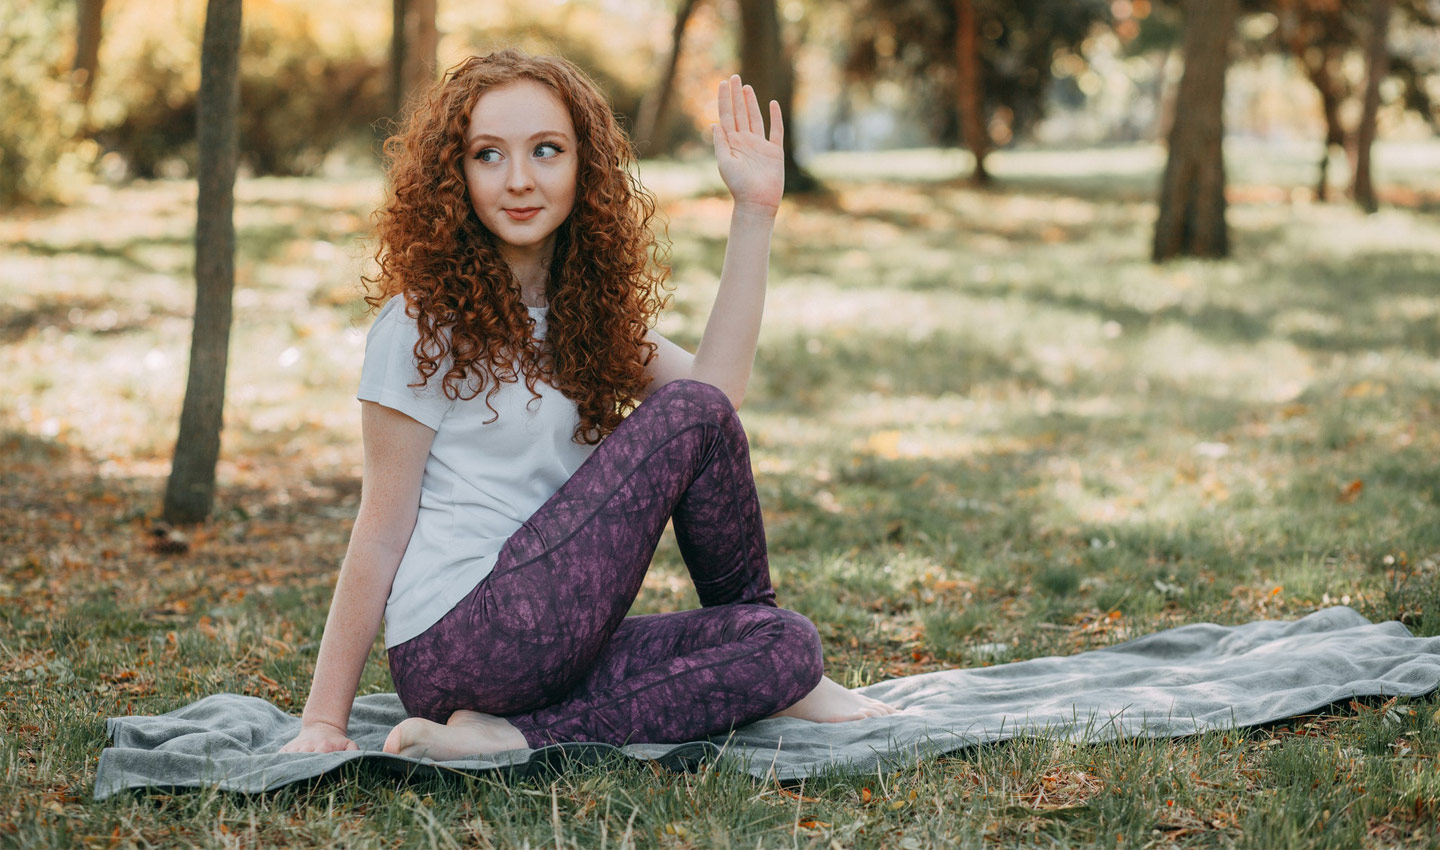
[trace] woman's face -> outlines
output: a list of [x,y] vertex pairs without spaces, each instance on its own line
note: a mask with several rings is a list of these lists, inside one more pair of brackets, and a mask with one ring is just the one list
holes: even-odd
[[487,90],[477,101],[471,113],[463,168],[472,206],[484,226],[498,239],[502,255],[510,262],[518,259],[547,260],[554,245],[554,233],[573,210],[578,166],[576,134],[568,111],[550,88],[534,80],[522,79]]

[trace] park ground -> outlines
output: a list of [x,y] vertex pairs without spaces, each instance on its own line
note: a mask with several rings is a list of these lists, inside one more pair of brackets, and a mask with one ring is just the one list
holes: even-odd
[[[998,153],[995,189],[970,188],[960,156],[939,151],[833,155],[815,164],[831,193],[788,203],[778,220],[764,330],[742,417],[749,435],[780,601],[820,626],[830,676],[852,687],[915,673],[1086,651],[1184,623],[1293,619],[1337,603],[1429,636],[1440,628],[1440,146],[1380,146],[1382,212],[1310,199],[1311,154],[1237,143],[1230,148],[1232,260],[1151,265],[1147,258],[1161,152],[1153,147]],[[472,846],[935,847],[964,845],[1350,847],[1435,846],[1440,790],[1440,697],[1354,701],[1265,728],[1087,745],[1028,739],[959,753],[886,775],[827,775],[794,787],[759,782],[720,763],[684,776],[621,760],[531,780],[452,776],[398,786],[392,776],[362,770],[253,799],[207,791],[89,798],[107,716],[164,713],[215,691],[255,694],[298,714],[304,701],[331,590],[358,500],[361,455],[355,388],[367,322],[357,287],[379,178],[359,175],[239,183],[237,289],[220,488],[213,522],[186,531],[186,552],[154,531],[183,389],[193,296],[193,184],[174,180],[94,189],[74,207],[0,214],[0,770],[0,842],[8,846]],[[709,166],[645,164],[668,217],[676,293],[658,328],[693,350],[715,293],[729,207]],[[671,611],[698,605],[672,538],[666,534],[634,612]],[[392,690],[378,641],[360,692]]]

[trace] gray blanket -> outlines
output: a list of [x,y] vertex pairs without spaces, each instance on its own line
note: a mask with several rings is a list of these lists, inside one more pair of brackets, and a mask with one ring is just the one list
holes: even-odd
[[[1079,742],[1132,736],[1171,737],[1209,730],[1252,726],[1302,714],[1356,696],[1424,695],[1440,684],[1440,637],[1416,638],[1398,621],[1373,624],[1351,608],[1336,605],[1293,622],[1261,621],[1232,627],[1204,624],[1186,625],[1074,656],[1041,658],[981,668],[948,670],[883,681],[860,691],[903,709],[894,715],[842,723],[816,723],[790,718],[765,719],[709,740],[677,744],[630,744],[617,750],[628,757],[656,760],[671,769],[691,769],[698,762],[727,756],[752,775],[787,780],[813,775],[830,767],[870,772],[895,768],[973,745],[1026,735],[1043,735]],[[262,699],[218,693],[164,715],[116,717],[106,722],[113,745],[102,752],[97,770],[96,799],[138,787],[182,788],[215,785],[228,791],[261,792],[332,771],[349,762],[363,760],[403,773],[443,770],[529,772],[577,760],[590,761],[617,749],[604,744],[568,744],[437,763],[385,754],[381,749],[390,728],[406,716],[395,694],[366,695],[356,699],[348,731],[360,750],[322,754],[280,754],[276,750],[297,733],[301,722]]]

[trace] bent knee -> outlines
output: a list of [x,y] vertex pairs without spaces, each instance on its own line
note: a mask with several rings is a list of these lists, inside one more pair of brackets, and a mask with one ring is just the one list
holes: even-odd
[[698,420],[726,422],[737,418],[737,411],[727,394],[717,386],[699,380],[686,378],[670,381],[656,390],[645,400],[644,404],[677,405],[682,406]]
[[823,676],[824,667],[822,642],[816,626],[809,618],[796,611],[780,608],[769,608],[770,616],[780,633],[776,652],[781,656],[782,669],[792,670],[801,683],[805,685],[806,692],[818,684]]
[[650,394],[650,399],[678,397],[707,406],[715,405],[733,410],[734,406],[725,392],[715,385],[689,377],[668,382]]

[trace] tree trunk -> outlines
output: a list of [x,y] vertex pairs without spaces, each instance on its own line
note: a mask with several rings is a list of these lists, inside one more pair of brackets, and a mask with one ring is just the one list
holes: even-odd
[[1338,82],[1331,69],[1333,51],[1328,43],[1327,34],[1337,23],[1334,19],[1339,9],[1316,8],[1310,0],[1278,0],[1279,28],[1282,39],[1315,88],[1320,98],[1326,132],[1318,164],[1315,197],[1320,202],[1327,201],[1329,192],[1328,166],[1332,148],[1349,149],[1339,112],[1342,95]]
[[241,34],[241,0],[208,0],[202,47],[200,89],[197,102],[198,180],[197,222],[195,240],[197,293],[188,376],[173,464],[164,499],[164,518],[172,524],[204,521],[212,509],[222,424],[234,277],[235,230],[233,220],[233,196],[238,144],[237,119],[239,106],[238,63]]
[[1174,121],[1170,129],[1168,159],[1162,182],[1152,256],[1156,263],[1178,255],[1218,257],[1228,256],[1228,235],[1225,218],[1222,105],[1230,39],[1238,0],[1184,0],[1184,70],[1177,97]]
[[78,19],[76,51],[73,72],[76,101],[87,107],[93,93],[94,81],[98,66],[98,54],[102,33],[102,16],[104,0],[77,0]]
[[657,86],[647,93],[641,104],[633,140],[637,149],[642,155],[651,156],[670,150],[668,127],[676,73],[681,55],[684,33],[689,20],[697,4],[697,0],[681,0],[673,25],[671,51]]
[[793,144],[796,137],[795,117],[792,112],[793,66],[783,46],[775,0],[739,0],[740,21],[741,73],[743,81],[753,87],[768,126],[768,102],[772,99],[778,101],[788,127],[783,140],[785,164],[786,193],[803,193],[817,191],[820,186],[819,181],[799,166],[793,156]]
[[1369,214],[1378,209],[1371,169],[1371,152],[1376,133],[1376,122],[1380,99],[1380,85],[1390,69],[1387,39],[1393,0],[1371,0],[1369,7],[1370,32],[1366,47],[1367,59],[1367,79],[1360,120],[1355,135],[1355,161],[1352,194],[1357,203]]
[[1328,168],[1331,149],[1337,147],[1343,150],[1347,149],[1346,136],[1340,117],[1339,111],[1341,99],[1337,85],[1329,70],[1329,58],[1327,50],[1322,56],[1321,63],[1311,72],[1311,78],[1321,97],[1322,108],[1326,129],[1326,136],[1319,164],[1319,171],[1317,179],[1316,196],[1319,201],[1328,201]]
[[438,32],[436,24],[437,0],[393,0],[392,11],[391,74],[392,114],[398,117],[404,112],[408,100],[418,88],[433,81],[437,64]]
[[955,0],[957,19],[956,54],[957,64],[957,95],[963,137],[975,160],[972,182],[978,184],[989,184],[991,178],[985,166],[985,158],[989,150],[989,140],[984,118],[984,103],[977,21],[973,0]]

